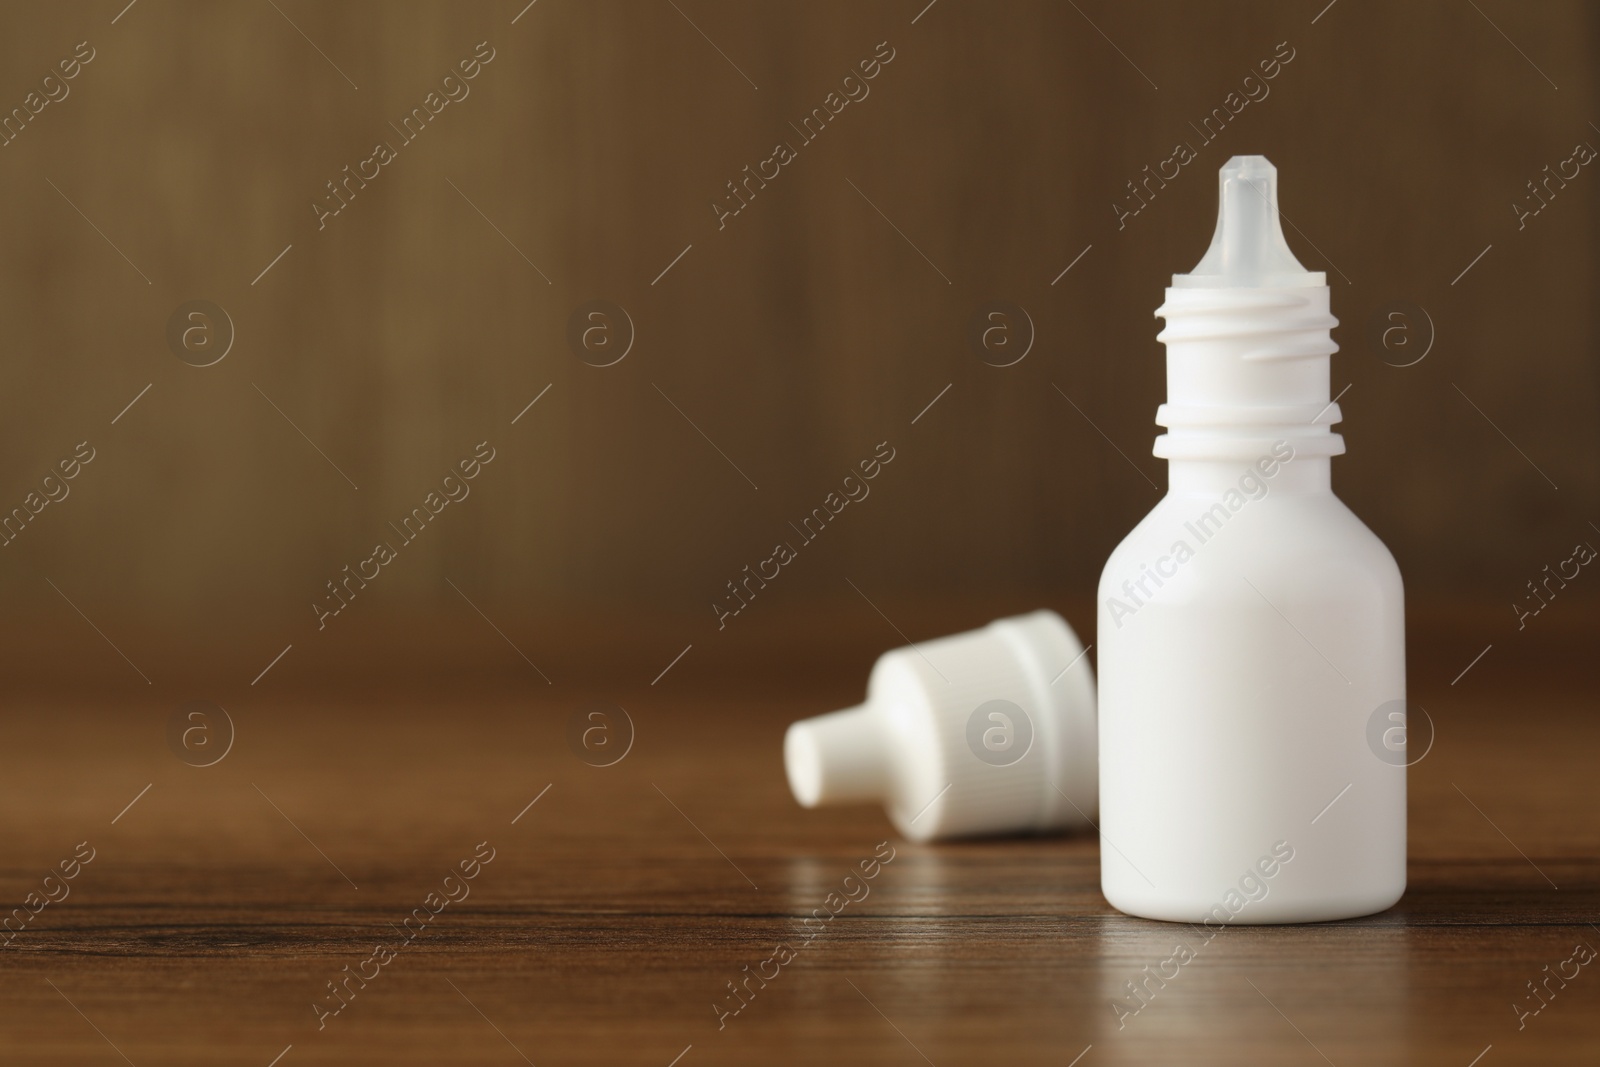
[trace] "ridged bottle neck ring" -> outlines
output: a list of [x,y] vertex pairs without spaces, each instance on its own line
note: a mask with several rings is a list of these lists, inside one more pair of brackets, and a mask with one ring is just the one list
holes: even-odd
[[1169,288],[1157,315],[1167,321],[1158,339],[1167,346],[1168,398],[1155,419],[1169,431],[1155,440],[1154,455],[1170,459],[1249,461],[1270,452],[1276,442],[1287,442],[1299,457],[1330,456],[1344,452],[1343,439],[1330,430],[1341,414],[1329,394],[1329,356],[1338,349],[1329,332],[1339,322],[1329,312],[1329,288],[1321,285],[1278,288]]

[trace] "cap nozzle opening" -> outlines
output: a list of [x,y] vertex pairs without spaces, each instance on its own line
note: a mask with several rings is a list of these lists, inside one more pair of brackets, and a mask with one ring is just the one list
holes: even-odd
[[786,733],[784,745],[785,770],[793,796],[805,808],[827,805],[877,800],[884,796],[886,772],[882,738],[877,721],[865,705],[793,723]]

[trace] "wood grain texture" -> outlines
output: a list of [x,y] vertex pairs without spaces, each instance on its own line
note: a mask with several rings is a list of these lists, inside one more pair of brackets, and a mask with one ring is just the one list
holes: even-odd
[[[19,505],[82,440],[97,456],[0,558],[0,915],[33,916],[0,950],[0,1060],[33,1065],[588,1064],[1536,1064],[1593,1064],[1600,979],[1587,967],[1521,1027],[1513,1005],[1600,928],[1594,588],[1580,577],[1523,630],[1507,607],[1597,519],[1596,213],[1587,170],[1521,230],[1510,202],[1592,132],[1597,15],[1587,6],[1300,4],[662,3],[98,0],[76,5],[0,5],[0,109],[14,106],[83,40],[96,56],[0,153],[0,269],[7,351],[0,363],[0,509]],[[1219,934],[1124,1027],[1110,1004],[1183,934],[1105,906],[1092,836],[911,846],[871,809],[803,813],[788,797],[777,753],[788,720],[855,702],[876,652],[1052,604],[1090,638],[1087,596],[1105,553],[1157,499],[1162,472],[1147,451],[1163,387],[1153,311],[1168,275],[1198,258],[1214,218],[1214,166],[1257,150],[1280,165],[1295,249],[1334,282],[1350,453],[1334,466],[1337,489],[1394,549],[1413,595],[1412,693],[1437,723],[1437,746],[1411,774],[1411,890],[1395,910],[1357,922]],[[900,451],[873,489],[726,629],[709,606],[884,439]],[[710,202],[881,41],[897,49],[871,90],[724,229]],[[499,450],[470,492],[324,628],[311,606],[483,439]],[[497,54],[461,99],[325,225],[311,209],[330,182],[485,40]],[[1113,201],[1284,40],[1296,58],[1179,180],[1120,229]],[[896,854],[870,887],[731,1019],[714,1008],[888,839]],[[362,965],[483,841],[496,851],[469,887],[319,1028],[329,982]],[[174,309],[196,297],[218,302],[237,328],[229,356],[208,369],[179,362],[164,335]],[[616,367],[588,367],[567,345],[571,313],[598,296],[627,308],[639,340]],[[967,341],[975,310],[992,299],[1025,306],[1039,330],[1027,360],[1005,369],[984,365]],[[167,747],[173,712],[201,697],[227,706],[238,735],[215,767],[189,767]],[[595,699],[626,706],[638,736],[615,767],[589,767],[568,749],[570,717]],[[1440,340],[1420,365],[1389,367],[1366,340],[1375,315],[1397,298],[1423,304]]]
[[[448,576],[497,618],[530,605],[698,612],[886,438],[903,458],[816,549],[831,565],[788,580],[788,598],[839,603],[854,597],[836,573],[873,574],[883,592],[1087,589],[1111,546],[1152,505],[1164,473],[1149,452],[1164,370],[1153,312],[1171,273],[1197,261],[1215,219],[1215,169],[1232,153],[1263,152],[1277,162],[1296,252],[1332,277],[1349,455],[1335,464],[1338,488],[1394,549],[1412,585],[1505,598],[1586,530],[1600,489],[1595,393],[1596,201],[1588,168],[1520,231],[1511,203],[1593,130],[1595,15],[1586,5],[1382,4],[1365,0],[1296,4],[985,4],[926,0],[773,4],[600,2],[491,2],[152,2],[78,4],[0,4],[0,105],[13,105],[82,40],[97,56],[3,153],[0,262],[7,339],[0,384],[0,507],[14,507],[79,440],[100,449],[96,462],[9,547],[0,595],[64,639],[79,622],[43,574],[106,630],[121,615],[132,660],[211,635],[239,640],[313,622],[310,605],[479,440],[492,440],[501,458],[369,596],[385,615],[435,615],[460,607]],[[720,230],[711,203],[883,41],[897,57],[742,213]],[[483,40],[497,51],[470,89],[320,230],[312,204]],[[1296,56],[1199,157],[1120,230],[1113,204],[1284,41]],[[164,327],[181,301],[212,299],[232,315],[237,343],[214,368],[187,367],[168,351]],[[584,366],[567,347],[568,317],[597,296],[629,309],[639,342],[614,368]],[[978,306],[999,299],[1028,309],[1038,341],[1014,368],[985,366],[967,340]],[[1439,341],[1416,367],[1386,367],[1367,337],[1375,313],[1398,298],[1427,308]]]
[[[854,699],[862,680],[857,663],[811,657],[722,688],[683,677],[614,689],[637,725],[633,749],[607,769],[580,763],[564,740],[575,702],[539,683],[288,693],[233,704],[236,744],[213,768],[184,766],[164,742],[169,703],[32,698],[10,716],[0,768],[0,805],[7,813],[0,902],[13,907],[84,839],[97,850],[65,900],[48,905],[0,954],[0,1042],[9,1063],[90,1065],[145,1064],[266,1064],[292,1044],[280,1064],[671,1064],[923,1064],[1146,1064],[1466,1064],[1492,1044],[1480,1064],[1590,1064],[1600,1048],[1600,982],[1587,966],[1520,1030],[1513,1006],[1581,943],[1600,947],[1600,841],[1592,662],[1570,653],[1593,641],[1587,628],[1543,665],[1502,646],[1451,687],[1464,659],[1449,633],[1414,635],[1412,693],[1436,721],[1435,747],[1411,772],[1410,887],[1399,907],[1364,920],[1311,926],[1229,929],[1202,945],[1186,927],[1126,918],[1099,897],[1097,844],[1091,835],[919,846],[897,841],[881,814],[867,808],[803,812],[787,796],[778,753],[787,721]],[[346,965],[356,968],[484,840],[496,851],[477,878],[319,1032],[312,1004]],[[720,1029],[713,1005],[781,944],[800,945],[806,917],[887,839],[895,857],[833,921]],[[1184,938],[1199,953],[1123,1028],[1110,1003]]]

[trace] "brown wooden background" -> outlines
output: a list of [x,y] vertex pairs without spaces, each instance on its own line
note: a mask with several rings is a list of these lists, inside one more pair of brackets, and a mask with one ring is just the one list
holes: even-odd
[[[1596,14],[1579,4],[1166,4],[936,3],[724,3],[481,3],[204,3],[110,1],[0,7],[0,104],[11,107],[84,39],[97,56],[0,156],[0,279],[7,344],[0,370],[0,503],[11,508],[82,439],[97,459],[0,557],[7,672],[41,678],[39,648],[75,650],[73,672],[119,686],[140,681],[92,632],[67,598],[150,677],[175,686],[209,671],[242,687],[286,643],[297,645],[282,670],[335,674],[409,640],[456,662],[510,657],[462,593],[526,650],[573,663],[598,641],[639,639],[645,679],[687,642],[713,640],[712,600],[885,439],[897,460],[732,628],[754,641],[778,615],[812,611],[827,626],[880,624],[846,579],[884,608],[958,596],[1013,610],[1086,599],[1107,552],[1156,499],[1165,471],[1148,453],[1164,382],[1154,311],[1169,274],[1198,260],[1213,225],[1216,169],[1233,153],[1266,153],[1280,167],[1293,247],[1332,279],[1349,455],[1336,463],[1336,488],[1396,551],[1415,601],[1448,598],[1506,618],[1526,581],[1596,533],[1596,184],[1588,167],[1519,233],[1511,203],[1582,140],[1596,145]],[[309,605],[481,439],[499,458],[326,634]],[[884,40],[896,51],[870,89],[720,233],[709,202]],[[311,202],[483,40],[496,59],[320,233]],[[1284,41],[1296,58],[1120,233],[1112,203]],[[564,340],[572,310],[595,297],[625,306],[638,334],[628,358],[604,370],[580,363]],[[189,298],[220,303],[238,335],[222,363],[197,370],[167,350],[167,316]],[[982,364],[966,342],[974,311],[991,299],[1025,307],[1038,333],[1027,359],[1004,370]],[[1438,339],[1421,364],[1387,367],[1366,337],[1373,315],[1401,298],[1425,307]]]

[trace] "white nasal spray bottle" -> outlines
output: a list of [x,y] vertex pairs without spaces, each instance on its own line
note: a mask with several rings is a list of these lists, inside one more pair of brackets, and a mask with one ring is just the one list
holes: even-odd
[[1406,879],[1406,773],[1402,582],[1385,545],[1330,491],[1330,458],[1345,451],[1329,386],[1332,317],[1324,274],[1306,271],[1287,247],[1279,220],[1275,168],[1262,156],[1240,156],[1221,168],[1219,219],[1210,248],[1192,273],[1174,276],[1164,304],[1168,395],[1155,420],[1168,429],[1153,451],[1168,461],[1169,493],[1109,557],[1100,583],[1098,617],[1102,888],[1109,903],[1133,916],[1209,924],[1329,921],[1381,911],[1400,899]]
[[1091,825],[1097,790],[1094,680],[1083,646],[1061,617],[1047,610],[993,622],[982,629],[893,650],[881,656],[872,670],[865,704],[791,724],[785,739],[784,760],[794,798],[807,808],[856,802],[881,801],[899,832],[912,841],[992,834],[1038,832]]

